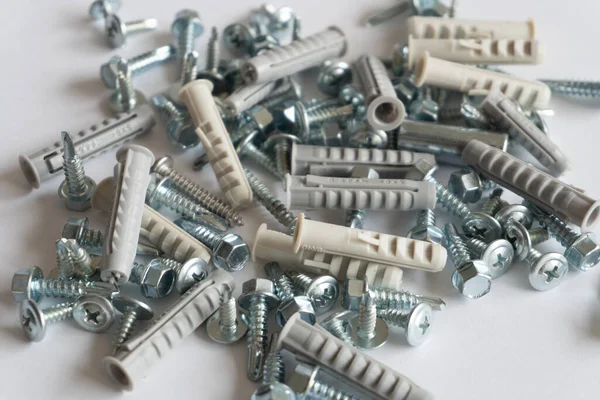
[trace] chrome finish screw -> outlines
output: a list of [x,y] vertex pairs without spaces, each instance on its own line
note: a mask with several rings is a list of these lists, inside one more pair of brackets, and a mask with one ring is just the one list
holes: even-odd
[[116,56],[111,57],[111,59],[100,67],[100,75],[103,82],[107,88],[114,89],[117,87],[117,64],[120,60],[124,60],[128,65],[132,76],[136,75],[150,68],[173,58],[175,54],[175,47],[172,45],[166,45],[139,55],[127,60],[123,59],[122,57]]
[[47,324],[62,321],[73,317],[73,311],[74,303],[63,303],[44,309],[40,309],[36,302],[30,300],[26,300],[21,303],[20,310],[20,321],[22,329],[25,335],[30,341],[39,342],[44,338]]
[[76,152],[72,138],[68,133],[63,131],[61,134],[63,146],[63,168],[65,179],[59,187],[58,192],[60,198],[64,201],[67,208],[73,211],[85,211],[91,207],[91,197],[96,187],[96,183],[92,179],[85,175],[83,164],[80,158]]
[[549,86],[551,90],[554,94],[562,95],[575,98],[596,98],[600,97],[600,82],[592,81],[555,80],[539,80]]
[[133,298],[122,296],[120,296],[113,299],[113,304],[114,308],[121,312],[122,316],[118,327],[113,339],[113,348],[115,352],[128,340],[130,339],[133,334],[136,322],[139,320],[151,320],[154,316],[154,312],[150,306]]
[[467,246],[472,253],[472,254],[481,259],[488,265],[491,277],[494,279],[499,277],[506,273],[512,264],[514,256],[514,249],[511,243],[504,239],[498,239],[488,243],[475,238],[471,238],[466,241]]
[[340,292],[339,285],[336,279],[327,275],[312,278],[305,274],[300,273],[296,271],[287,271],[286,275],[290,277],[296,290],[310,299],[314,307],[316,315],[320,315],[332,309],[336,303]]
[[387,324],[381,319],[377,317],[377,310],[375,300],[372,292],[366,291],[363,295],[359,308],[358,315],[349,321],[352,327],[352,335],[355,346],[364,349],[373,349],[382,346],[388,338],[388,331]]
[[137,104],[145,102],[145,97],[141,92],[134,90],[132,82],[131,69],[125,59],[121,58],[116,62],[117,77],[115,90],[109,99],[109,105],[112,110],[118,113],[128,112],[134,109]]
[[404,329],[407,341],[412,346],[417,346],[421,344],[430,336],[431,332],[430,328],[433,314],[432,308],[427,304],[419,304],[409,312],[405,313],[399,310],[393,310],[387,309],[379,310],[377,314],[382,320],[391,325],[400,327]]
[[113,48],[118,48],[123,46],[126,42],[126,38],[131,34],[154,30],[158,27],[158,21],[155,19],[149,19],[124,22],[115,14],[109,14],[105,20],[105,25],[108,44]]
[[221,303],[218,311],[213,314],[209,319],[207,323],[207,332],[210,338],[218,343],[229,344],[236,342],[246,335],[248,328],[246,320],[242,315],[238,315],[237,310],[237,303],[235,298],[231,297],[231,292],[226,290],[221,299]]

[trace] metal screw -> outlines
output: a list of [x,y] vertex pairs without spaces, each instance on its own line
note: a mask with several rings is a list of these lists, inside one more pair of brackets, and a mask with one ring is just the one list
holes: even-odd
[[183,294],[198,282],[204,280],[210,272],[209,266],[205,260],[198,258],[191,258],[184,263],[180,263],[172,259],[162,258],[161,262],[171,269],[172,269],[175,274],[175,287],[179,294]]
[[555,80],[539,80],[549,86],[552,92],[556,94],[576,98],[596,98],[600,97],[600,82],[592,81]]
[[412,346],[417,346],[421,344],[430,336],[431,332],[430,328],[433,314],[432,308],[427,304],[423,303],[419,304],[408,313],[403,313],[402,311],[398,310],[387,309],[379,310],[377,314],[382,320],[391,325],[400,327],[404,329],[407,341]]
[[181,87],[185,86],[188,83],[196,79],[198,74],[198,67],[199,53],[194,50],[184,54],[181,64],[180,77],[179,84],[173,86],[171,90],[172,98],[178,99],[178,93]]
[[236,150],[240,158],[246,156],[251,159],[278,178],[283,181],[284,177],[280,172],[269,156],[252,143],[259,132],[255,131],[237,144]]
[[108,331],[114,323],[115,319],[115,313],[111,301],[104,297],[94,294],[90,294],[79,297],[73,306],[73,318],[78,325],[89,332],[98,333],[102,333]]
[[326,384],[316,378],[320,370],[319,366],[314,366],[302,363],[298,363],[288,383],[291,389],[298,394],[297,400],[308,399],[323,399],[352,400],[357,398],[327,384]]
[[277,198],[271,192],[254,174],[247,169],[244,169],[248,181],[256,198],[269,212],[273,217],[292,232],[296,224],[297,217],[287,209],[283,203]]
[[272,113],[266,108],[260,105],[255,105],[248,110],[247,112],[243,113],[244,119],[244,124],[238,129],[232,132],[230,136],[232,141],[234,144],[256,132],[257,133],[266,136],[275,130],[275,127]]
[[213,314],[209,319],[207,323],[207,332],[210,338],[218,343],[229,344],[236,342],[245,336],[248,329],[247,322],[243,315],[238,316],[236,299],[232,297],[231,291],[226,291],[221,298],[221,303],[218,311]]
[[436,223],[436,216],[434,211],[429,209],[425,210],[422,210],[418,213],[416,225],[409,231],[407,237],[418,240],[427,241],[427,242],[441,244],[444,235],[441,229],[435,225]]
[[375,300],[372,292],[367,290],[363,295],[357,316],[351,319],[350,323],[352,327],[352,336],[356,347],[364,349],[373,349],[382,346],[388,338],[388,331],[387,324],[381,319],[377,317],[377,310]]
[[488,265],[490,274],[493,280],[507,272],[512,264],[514,253],[514,249],[511,243],[504,239],[498,239],[488,243],[475,238],[471,238],[466,241],[467,246],[472,253],[472,254],[481,259]]
[[117,78],[117,82],[115,90],[109,99],[109,105],[112,110],[118,113],[128,112],[134,109],[138,103],[146,102],[143,93],[134,89],[133,86],[131,76],[131,69],[125,59],[121,58],[116,62]]
[[68,133],[63,131],[61,134],[63,146],[63,168],[65,179],[59,187],[58,192],[60,198],[64,201],[67,208],[73,211],[85,211],[91,207],[91,196],[96,187],[96,183],[92,179],[85,175],[83,164],[75,149],[72,138]]
[[232,53],[239,56],[252,54],[253,48],[253,43],[256,37],[256,33],[253,28],[240,23],[236,23],[227,26],[223,32],[223,40],[227,49]]
[[157,95],[151,98],[152,104],[161,112],[167,125],[167,133],[171,141],[184,149],[194,148],[200,144],[200,140],[195,131],[195,128],[188,114],[177,107],[175,103],[163,95]]
[[526,258],[527,263],[530,265],[529,276],[530,285],[537,290],[543,291],[551,289],[559,285],[564,279],[568,273],[569,265],[567,259],[559,253],[549,253],[543,254],[531,247]]
[[292,281],[281,269],[277,263],[273,262],[265,265],[264,268],[267,275],[273,283],[275,287],[276,293],[280,301],[280,303],[276,311],[275,318],[278,325],[282,327],[286,324],[291,315],[298,313],[301,319],[313,325],[316,321],[316,315],[311,300],[306,296],[294,296],[294,286]]
[[302,86],[295,79],[291,78],[287,78],[287,83],[282,84],[281,86],[272,93],[270,95],[267,99],[264,100],[259,104],[263,107],[267,109],[271,109],[277,106],[282,105],[289,102],[294,102],[300,100],[302,95]]
[[175,19],[171,26],[171,30],[177,40],[178,48],[178,58],[182,63],[184,55],[189,53],[193,50],[195,38],[201,36],[204,30],[197,12],[189,9],[185,9],[180,11],[176,14]]
[[547,230],[543,228],[534,229],[530,231],[522,224],[517,221],[509,221],[505,228],[505,237],[512,245],[515,251],[515,257],[519,260],[524,260],[527,256],[531,247],[544,242],[549,239],[549,234]]
[[227,92],[227,82],[224,76],[219,71],[219,64],[220,56],[218,36],[218,31],[216,27],[211,28],[211,35],[209,39],[208,45],[206,67],[204,71],[199,71],[195,79],[205,79],[210,81],[213,85],[213,94],[217,96],[223,93]]
[[222,231],[227,230],[228,226],[226,221],[198,204],[175,189],[172,179],[168,177],[161,177],[154,173],[147,190],[146,201],[149,206],[157,210],[164,206],[174,211],[180,215],[195,221],[203,220]]
[[113,56],[109,61],[100,67],[100,75],[103,82],[107,88],[114,89],[117,87],[117,64],[120,60],[124,60],[128,64],[132,76],[133,76],[161,63],[169,60],[175,56],[175,47],[172,45],[166,45],[150,51],[143,53],[128,60],[118,56]]
[[122,316],[118,327],[113,339],[113,348],[115,352],[132,336],[135,326],[136,320],[151,320],[154,316],[154,312],[150,306],[140,301],[133,298],[122,296],[120,296],[113,299],[113,304],[114,308],[121,312]]
[[509,204],[501,199],[502,208],[501,206],[500,210],[494,216],[497,221],[504,227],[511,221],[515,221],[519,222],[529,229],[532,225],[534,221],[533,214],[530,209],[523,205],[517,204]]
[[351,327],[349,321],[355,317],[355,312],[346,310],[336,313],[332,314],[323,320],[319,325],[324,329],[337,338],[350,345],[354,347],[354,343],[351,332]]
[[275,287],[275,292],[281,303],[285,303],[293,299],[294,295],[294,284],[292,280],[288,275],[284,274],[280,267],[278,263],[274,262],[264,264],[264,270],[268,277],[273,283]]
[[265,359],[262,385],[251,395],[251,400],[296,400],[296,396],[292,389],[281,382],[285,382],[285,370],[282,358],[280,352],[277,348],[277,344],[279,333],[273,333],[270,338],[267,355]]
[[140,286],[140,289],[143,296],[149,298],[163,298],[169,295],[174,287],[175,279],[175,272],[163,262],[161,258],[156,258],[145,264],[134,263],[129,278],[129,282]]
[[26,300],[21,303],[20,310],[20,321],[22,329],[25,335],[30,341],[39,342],[44,338],[47,324],[62,321],[73,317],[73,311],[74,303],[63,303],[44,309],[40,309],[36,302],[30,300]]
[[225,219],[229,224],[239,226],[243,225],[242,219],[239,214],[223,201],[219,199],[209,192],[199,186],[194,182],[177,171],[173,167],[173,161],[170,156],[165,156],[156,160],[151,169],[151,171],[161,176],[171,178],[174,187],[192,199],[198,204],[204,207],[211,212]]
[[59,278],[62,279],[69,280],[73,278],[74,274],[74,264],[71,255],[67,246],[68,240],[66,239],[60,239],[55,242],[56,252],[56,261]]
[[296,136],[289,134],[278,133],[270,135],[263,145],[265,149],[272,148],[275,156],[275,163],[278,173],[284,176],[290,172],[289,158],[291,143],[301,143],[301,140]]
[[130,35],[130,34],[153,30],[157,28],[159,22],[155,19],[149,19],[126,22],[122,22],[120,18],[115,14],[111,14],[106,17],[105,24],[108,44],[114,48],[122,47],[126,41],[126,37]]
[[243,270],[250,258],[250,251],[247,245],[239,235],[231,233],[225,233],[215,230],[213,226],[201,221],[190,222],[186,220],[180,219],[175,221],[175,224],[204,244],[212,250],[212,262],[216,267],[230,272]]
[[479,212],[473,212],[463,220],[462,227],[464,232],[469,235],[486,241],[491,241],[501,237],[503,230],[502,226],[498,220],[493,217],[498,210],[502,206],[502,201],[500,197],[504,189],[496,188],[482,206]]
[[462,120],[468,127],[480,129],[489,129],[491,123],[488,117],[483,113],[479,109],[476,105],[474,105],[470,97],[463,95],[463,100],[456,105],[443,105],[439,111],[439,121],[451,121]]
[[477,299],[489,293],[492,279],[487,264],[481,260],[472,260],[469,252],[464,242],[457,232],[456,228],[453,224],[449,223],[444,226],[446,245],[456,269],[452,276],[452,283],[456,289],[460,291],[463,296],[472,299]]
[[317,85],[320,91],[325,94],[333,97],[337,97],[343,87],[352,82],[352,70],[349,65],[345,62],[337,60],[326,60],[321,66],[317,80]]
[[590,232],[582,234],[575,231],[557,217],[553,215],[545,213],[535,206],[530,207],[542,226],[548,230],[551,236],[557,239],[562,246],[566,248],[564,255],[570,265],[582,271],[587,271],[596,265],[600,260],[600,246],[594,234]]
[[35,265],[34,267],[21,269],[14,274],[11,286],[12,293],[16,302],[21,302],[27,299],[39,302],[43,296],[50,297],[78,297],[85,294],[89,294],[93,293],[105,296],[110,296],[119,292],[118,286],[103,282],[90,282],[75,280],[66,280],[55,278],[44,278],[42,270]]
[[312,278],[305,274],[300,273],[296,271],[287,271],[286,275],[292,279],[293,286],[301,293],[306,296],[309,297],[314,307],[316,315],[320,315],[328,311],[335,306],[340,293],[338,281],[331,276],[325,275],[314,278]]
[[411,119],[420,121],[433,122],[438,122],[439,105],[432,99],[431,87],[423,87],[415,100],[410,104],[409,111]]
[[247,352],[248,356],[247,375],[251,381],[257,381],[261,379],[263,375],[263,369],[267,343],[268,323],[268,312],[276,306],[279,300],[274,293],[275,289],[273,283],[268,280],[259,278],[250,280],[243,283],[242,292],[238,300],[239,306],[249,312],[249,329],[247,339]]
[[120,0],[94,0],[90,6],[89,10],[89,14],[92,19],[97,20],[101,19],[106,18],[107,15],[115,13],[119,9],[121,5]]
[[87,251],[80,246],[74,239],[60,239],[65,240],[65,244],[69,254],[69,258],[72,264],[73,275],[75,278],[87,280],[96,273],[96,266],[92,264],[91,258]]

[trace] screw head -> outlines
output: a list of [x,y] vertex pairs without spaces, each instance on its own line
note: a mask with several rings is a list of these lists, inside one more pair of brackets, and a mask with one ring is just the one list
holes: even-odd
[[236,23],[237,24],[232,24],[226,27],[222,34],[224,44],[227,49],[228,50],[235,55],[242,55],[251,54],[254,38],[256,34],[252,28],[242,24]]
[[556,253],[546,253],[541,256],[534,264],[530,266],[529,275],[529,281],[532,287],[537,290],[544,291],[549,290],[559,285],[564,279],[568,273],[569,265],[566,259],[562,254]]
[[275,294],[275,288],[273,282],[267,279],[259,278],[251,279],[243,283],[242,288],[242,293],[238,299],[238,303],[241,308],[246,310],[250,310],[251,301],[253,297],[258,296],[262,297],[267,305],[268,309],[272,309],[276,307],[279,302],[279,298]]
[[170,119],[167,124],[167,132],[171,141],[183,149],[187,149],[195,147],[200,144],[200,140],[195,130],[195,127],[189,118],[183,118],[181,119]]
[[67,208],[72,211],[83,211],[88,210],[91,206],[91,199],[96,187],[96,182],[89,177],[85,176],[84,178],[85,188],[85,192],[78,194],[69,193],[67,182],[64,180],[59,187],[58,192],[59,197],[64,201]]
[[362,336],[358,323],[358,314],[352,319],[350,321],[352,337],[355,346],[362,349],[374,349],[380,347],[387,341],[388,335],[388,325],[381,319],[376,317],[376,323],[373,337],[368,337]]
[[106,87],[112,89],[116,89],[117,85],[117,63],[123,58],[119,56],[112,56],[108,63],[103,64],[100,69],[100,75],[102,80]]
[[313,305],[309,297],[305,296],[296,296],[288,301],[281,303],[278,308],[275,315],[276,321],[279,326],[283,327],[293,315],[298,314],[302,320],[313,326],[316,322],[316,317]]
[[407,237],[412,239],[430,242],[431,243],[442,244],[444,236],[442,229],[434,225],[419,225],[414,227],[408,232]]
[[582,271],[586,271],[598,264],[600,257],[600,246],[597,241],[595,235],[592,233],[587,233],[579,236],[566,250],[564,254],[570,265]]
[[220,322],[220,314],[217,310],[209,319],[207,322],[207,332],[209,337],[218,343],[225,344],[230,344],[238,341],[244,337],[248,330],[248,325],[246,317],[244,314],[238,314],[235,324],[235,330],[228,331],[223,328]]
[[169,267],[159,258],[152,259],[146,267],[145,272],[141,280],[140,289],[144,297],[151,298],[163,298],[169,295],[174,286],[175,280],[175,272]]
[[463,169],[452,172],[449,178],[448,185],[448,189],[466,203],[476,203],[481,199],[483,191],[482,190],[482,183],[481,179],[477,173],[470,169]]
[[297,400],[296,394],[291,388],[284,384],[279,382],[277,382],[267,385],[262,385],[251,395],[251,400]]
[[489,242],[499,238],[502,236],[503,230],[499,222],[493,216],[478,212],[474,212],[463,221],[462,227],[465,234]]
[[84,295],[77,299],[73,309],[73,318],[78,325],[89,332],[100,333],[108,331],[115,321],[115,312],[112,304],[107,298],[94,294],[87,295]]
[[46,322],[42,311],[34,301],[27,299],[21,303],[20,310],[20,320],[21,326],[26,337],[31,341],[38,342],[42,340],[45,335],[46,329]]
[[204,280],[208,276],[210,269],[207,262],[199,258],[192,258],[184,263],[181,269],[178,273],[175,282],[175,287],[179,294],[183,294],[198,282]]
[[33,283],[38,280],[43,278],[43,271],[37,266],[32,266],[34,267],[20,269],[16,271],[12,278],[11,289],[14,300],[18,303],[21,303],[26,300],[31,300],[38,303],[41,298],[41,293],[32,290]]
[[412,346],[419,346],[428,339],[431,334],[431,329],[430,329],[433,313],[431,306],[425,303],[420,303],[409,313],[408,324],[405,333],[408,343]]
[[394,47],[392,59],[392,70],[396,76],[402,76],[405,72],[409,70],[408,59],[409,61],[409,49],[408,44],[396,44]]
[[119,9],[121,4],[119,0],[96,0],[90,5],[89,12],[90,17],[94,20],[104,19],[106,15],[115,13]]
[[524,260],[527,256],[532,245],[531,239],[527,228],[520,223],[513,220],[509,221],[505,228],[505,237],[512,245],[515,251],[515,255],[518,260]]
[[325,94],[333,97],[337,97],[342,87],[352,82],[352,68],[345,62],[337,60],[328,60],[322,63],[317,80],[317,87]]
[[108,44],[113,48],[118,48],[122,47],[125,43],[126,39],[127,30],[126,26],[116,14],[109,14],[105,20],[105,25],[107,37]]
[[326,276],[321,276],[314,279],[307,289],[306,294],[312,302],[316,315],[321,315],[333,308],[335,305],[339,296],[339,285],[337,280],[331,276],[324,275]]
[[89,225],[89,219],[86,217],[70,217],[64,226],[61,237],[67,239],[75,239],[78,243],[83,236],[84,231],[88,229]]
[[515,204],[504,207],[497,212],[495,216],[496,220],[503,226],[507,225],[510,220],[516,221],[524,226],[528,229],[532,227],[533,221],[533,215],[531,211],[526,207],[522,205]]
[[204,79],[210,81],[213,85],[213,90],[212,92],[214,96],[218,96],[228,92],[227,81],[223,75],[216,71],[204,70],[206,71],[199,71],[196,76],[196,79]]
[[337,321],[340,321],[347,326],[348,333],[350,328],[349,321],[356,317],[356,312],[349,310],[344,310],[330,315],[321,321],[318,325],[325,329],[329,331],[330,326]]
[[309,390],[313,385],[320,368],[317,366],[302,363],[298,363],[295,368],[290,378],[288,383],[290,387],[294,392],[299,394],[300,398],[305,398],[306,395],[308,395]]
[[135,95],[130,99],[129,103],[125,104],[121,101],[121,94],[117,88],[110,97],[108,102],[109,108],[113,111],[117,113],[121,113],[128,112],[134,109],[137,104],[142,104],[146,102],[145,96],[140,90],[135,90]]
[[498,239],[488,244],[480,258],[488,265],[492,279],[496,279],[506,273],[512,264],[512,262],[514,255],[514,250],[512,245],[509,241],[502,239]]
[[112,303],[115,309],[122,313],[126,312],[130,309],[135,309],[137,313],[136,320],[148,320],[154,318],[154,312],[150,306],[134,298],[129,297],[125,296],[118,296],[113,299]]
[[199,14],[193,10],[185,9],[180,11],[176,14],[175,19],[171,26],[172,33],[176,36],[180,36],[185,28],[190,24],[193,30],[193,37],[196,38],[202,35],[204,30],[203,26],[199,17]]
[[172,190],[172,179],[167,177],[163,177],[156,175],[151,177],[150,183],[147,189],[146,198],[146,202],[150,207],[154,209],[158,209],[162,206],[162,202],[161,198],[160,193],[168,192]]
[[471,299],[477,299],[489,293],[492,279],[490,274],[488,265],[481,260],[472,260],[458,267],[452,276],[452,285],[464,296]]
[[250,251],[248,246],[239,235],[230,233],[223,235],[213,250],[212,261],[216,267],[228,271],[239,271],[243,269],[250,259]]
[[165,172],[172,169],[174,164],[173,159],[169,156],[167,155],[160,158],[156,159],[154,163],[151,168],[151,172],[161,174],[161,171]]
[[368,126],[362,126],[355,130],[350,136],[348,140],[349,147],[368,148],[384,148],[387,144],[388,139],[386,131],[374,129]]

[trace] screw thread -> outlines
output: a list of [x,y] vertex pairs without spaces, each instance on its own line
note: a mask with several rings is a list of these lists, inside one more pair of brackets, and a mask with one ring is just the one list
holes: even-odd
[[113,339],[113,349],[117,350],[119,348],[132,336],[135,326],[137,318],[137,311],[133,308],[128,308],[123,314],[120,323]]
[[458,267],[469,261],[470,261],[471,257],[468,249],[465,243],[459,235],[454,225],[448,222],[444,227],[444,233],[446,237],[446,246],[450,253],[451,258],[456,267]]
[[230,137],[232,143],[236,144],[243,139],[253,134],[258,130],[258,126],[254,120],[250,120],[245,122],[240,128],[235,130],[231,132]]
[[274,332],[271,336],[269,350],[265,359],[263,371],[263,384],[268,385],[285,381],[285,369],[282,357],[280,352],[277,348],[277,343],[279,334]]
[[131,77],[131,71],[128,63],[122,59],[117,62],[117,88],[121,104],[124,105],[126,110],[130,110],[132,102],[134,102],[136,98],[136,94],[133,85]]
[[[221,239],[220,235],[215,231],[208,226],[202,223],[198,223],[192,228],[188,232],[198,240],[207,246],[212,249],[218,244]],[[187,231],[185,227],[182,228]]]
[[73,314],[74,303],[70,302],[66,303],[63,303],[49,307],[41,311],[46,322],[47,323],[53,323],[62,321],[67,319],[72,318]]
[[484,201],[483,205],[481,207],[480,212],[491,216],[495,215],[502,205],[502,201],[500,197],[504,190],[499,188],[494,190],[488,199]]
[[129,282],[135,284],[141,284],[144,275],[146,270],[146,266],[140,263],[133,263],[131,271],[129,278]]
[[542,228],[537,228],[529,231],[530,238],[532,245],[537,245],[549,240],[550,236],[549,232],[546,229]]
[[74,276],[78,278],[85,278],[90,276],[95,273],[95,268],[93,267],[91,258],[87,251],[74,241],[69,241],[67,245],[70,252],[71,259],[73,263]]
[[151,18],[148,19],[131,21],[125,23],[126,29],[127,34],[147,31],[156,29],[158,25],[158,20]]
[[551,214],[543,213],[539,213],[535,216],[537,216],[539,221],[541,225],[547,229],[550,235],[560,242],[563,247],[569,247],[578,239],[580,235],[574,230],[569,227],[565,222],[561,220],[557,217]]
[[49,278],[42,278],[34,282],[33,289],[34,292],[46,297],[63,297],[67,298],[72,297],[78,297],[84,293],[88,284],[87,282],[76,280],[69,280]]
[[153,66],[157,65],[162,62],[169,60],[175,53],[175,48],[171,45],[167,45],[158,48],[154,50],[143,53],[128,60],[128,64],[129,64],[132,75],[142,72],[148,69]]
[[82,235],[79,240],[79,244],[84,247],[96,249],[103,247],[104,237],[104,233],[100,230],[95,230],[88,228],[82,229]]
[[416,225],[421,226],[435,226],[436,224],[436,216],[434,211],[430,209],[424,209],[426,210],[422,210],[418,213],[417,218]]
[[305,274],[295,271],[287,271],[286,274],[288,276],[292,279],[293,286],[301,293],[306,294],[308,288],[314,281],[314,279]]
[[438,298],[433,298],[414,294],[407,291],[402,291],[385,288],[370,288],[375,298],[376,306],[379,309],[390,309],[409,310],[421,303],[426,303],[432,306],[433,309],[440,311],[445,307],[445,302]]
[[198,63],[199,55],[197,51],[191,51],[183,55],[183,59],[181,65],[180,79],[181,87],[192,81],[196,79],[198,71]]
[[265,264],[264,269],[268,277],[275,285],[276,289],[276,293],[282,303],[286,302],[294,298],[294,285],[291,278],[284,274],[280,267],[278,263],[272,262]]
[[231,333],[235,332],[237,325],[237,304],[235,298],[231,297],[231,293],[227,292],[229,297],[227,299],[223,299],[220,305],[219,310],[219,316],[220,320],[219,322],[223,331],[229,332]]
[[175,260],[167,258],[160,258],[160,260],[166,267],[172,269],[176,276],[180,275],[181,270],[183,267],[183,263],[178,262]]
[[476,238],[469,238],[466,242],[466,244],[468,248],[472,253],[473,254],[478,257],[485,252],[486,247],[487,248],[488,244],[485,242]]
[[218,38],[219,37],[217,27],[212,27],[211,31],[211,35],[209,39],[208,46],[207,56],[206,69],[210,71],[217,71],[219,63],[220,56],[220,52]]
[[314,109],[309,112],[307,111],[308,120],[310,125],[319,125],[323,124],[327,122],[338,121],[348,118],[352,117],[354,110],[353,105],[347,105],[341,107],[319,108]]
[[177,107],[174,102],[170,100],[162,94],[160,94],[153,97],[152,100],[153,105],[163,114],[166,120],[176,120],[184,118],[183,112],[179,109]]
[[197,222],[201,216],[211,212],[206,209],[181,193],[170,188],[162,187],[157,187],[156,190],[160,200],[161,205],[166,206],[166,207],[182,216]]
[[185,21],[182,31],[179,35],[177,40],[178,46],[178,54],[179,60],[183,63],[184,54],[185,55],[189,53],[193,50],[195,38],[194,33],[194,29],[193,24],[188,21]]
[[482,189],[485,191],[492,190],[496,188],[497,186],[496,182],[492,181],[493,180],[485,179],[486,178],[482,179]]
[[542,253],[541,253],[532,247],[533,248],[530,248],[525,260],[531,265],[535,264],[542,256]]
[[466,204],[460,200],[457,196],[452,193],[433,177],[430,176],[425,178],[425,180],[434,184],[436,189],[436,193],[437,199],[440,205],[445,208],[451,213],[461,219],[467,218],[471,213],[471,212]]
[[398,149],[398,145],[399,133],[397,129],[390,131],[387,132],[388,141],[386,147],[387,149],[392,150],[396,150]]
[[259,201],[269,212],[279,222],[286,227],[290,228],[295,225],[296,218],[293,213],[290,212],[281,201],[277,199],[263,183],[251,172],[247,169],[244,169],[247,178],[253,192]]
[[408,322],[408,316],[411,314],[406,313],[399,309],[382,309],[377,312],[378,317],[390,325],[400,327],[406,329]]
[[281,140],[275,144],[273,149],[275,157],[275,163],[278,170],[280,174],[284,175],[290,172],[289,155],[289,145],[287,140]]
[[249,322],[248,337],[247,341],[248,361],[248,377],[252,380],[256,381],[262,378],[265,353],[268,339],[267,333],[268,313],[268,308],[263,298],[256,296],[250,300]]
[[350,209],[346,211],[346,226],[352,228],[359,229],[363,229],[364,225],[364,221],[366,217],[366,211],[359,209]]
[[328,326],[327,324],[326,330],[331,334],[337,338],[349,344],[353,343],[352,335],[347,331],[345,323],[339,320],[333,320]]
[[562,80],[541,80],[547,85],[548,85],[553,93],[559,94],[571,97],[595,98],[600,97],[600,82],[588,81]]
[[376,304],[374,300],[372,292],[369,291],[364,294],[359,308],[358,315],[358,330],[357,334],[362,337],[369,338],[373,337],[375,332],[377,316],[377,311]]
[[68,240],[66,239],[60,239],[55,243],[56,249],[56,260],[59,277],[63,279],[69,280],[73,278],[75,272],[74,269],[74,265],[72,257],[67,246]]
[[71,137],[68,133],[63,131],[61,134],[63,147],[63,167],[65,179],[69,195],[78,195],[85,193],[87,186],[85,180],[85,174],[82,162],[75,150],[73,141]]
[[189,196],[198,204],[204,207],[209,211],[225,219],[230,224],[239,226],[243,225],[241,216],[227,204],[183,175],[165,165],[160,165],[154,172],[164,177],[170,178],[174,187]]
[[305,105],[306,110],[309,114],[323,109],[336,108],[344,106],[338,99],[326,99],[324,100],[317,100],[309,103]]
[[246,156],[251,159],[278,178],[282,180],[285,176],[281,175],[275,164],[269,156],[253,144],[248,142],[242,149],[240,153]]
[[351,400],[356,398],[334,387],[315,379],[311,383],[308,389],[308,393],[315,398],[326,400]]
[[439,109],[438,116],[439,120],[446,121],[459,120],[463,118],[462,108],[462,104],[454,104],[449,106],[445,105]]

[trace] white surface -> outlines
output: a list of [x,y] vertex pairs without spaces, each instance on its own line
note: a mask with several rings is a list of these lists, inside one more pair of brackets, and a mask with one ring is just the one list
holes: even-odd
[[[70,213],[55,194],[61,179],[45,182],[40,189],[32,192],[18,167],[17,155],[58,139],[61,130],[75,132],[111,114],[102,102],[110,95],[99,80],[99,66],[116,53],[129,57],[171,41],[168,27],[176,11],[185,7],[198,8],[206,24],[221,27],[244,18],[257,1],[213,2],[202,1],[126,1],[119,13],[125,20],[156,16],[161,24],[157,32],[130,37],[126,48],[115,51],[107,48],[99,26],[87,17],[88,1],[30,1],[13,2],[1,25],[3,143],[0,150],[0,191],[3,250],[2,289],[0,305],[0,367],[2,371],[1,399],[158,399],[248,399],[257,386],[245,378],[246,358],[244,343],[227,347],[211,342],[202,327],[155,367],[148,378],[124,397],[104,374],[100,360],[110,352],[110,335],[95,335],[78,329],[75,323],[67,322],[50,326],[44,341],[34,344],[25,341],[18,324],[18,310],[8,289],[15,269],[39,264],[47,274],[55,265],[54,243]],[[524,268],[518,265],[494,283],[490,294],[474,302],[462,298],[450,284],[451,267],[435,275],[405,270],[405,287],[418,293],[441,296],[449,304],[445,311],[436,313],[431,340],[419,348],[409,347],[395,327],[387,345],[368,354],[391,366],[443,399],[479,400],[532,399],[555,400],[597,398],[600,387],[597,376],[600,365],[600,312],[598,297],[599,267],[587,273],[573,271],[561,286],[543,294],[530,288]],[[600,59],[592,43],[600,34],[600,3],[588,0],[567,7],[563,1],[506,0],[497,2],[459,1],[458,17],[522,21],[534,16],[539,40],[546,42],[547,56],[544,65],[507,68],[525,78],[597,78]],[[389,56],[394,42],[407,38],[402,19],[369,30],[358,25],[368,13],[396,4],[395,0],[284,1],[275,2],[290,5],[302,16],[306,34],[314,33],[334,23],[344,29],[349,39],[348,60],[366,52]],[[595,197],[600,197],[598,158],[600,112],[597,104],[579,104],[555,98],[550,102],[557,115],[549,120],[551,134],[574,165],[564,179]],[[367,217],[366,228],[396,235],[406,234],[417,213],[372,213]],[[145,138],[135,142],[152,148],[156,155],[174,154],[176,167],[189,173],[195,150],[180,155],[168,142],[160,124]],[[177,72],[172,64],[133,78],[136,86],[149,97],[176,80]],[[282,228],[259,207],[242,212],[247,226],[238,230],[249,242],[263,219],[273,230]],[[113,173],[114,151],[85,163],[88,174],[98,181]],[[192,176],[211,190],[219,191],[214,174],[209,170]],[[263,271],[252,264],[236,276],[238,291],[243,280]],[[311,217],[341,223],[342,213],[311,213]],[[98,214],[90,211],[91,227],[104,228],[107,222]],[[202,56],[209,36],[205,33],[197,45]],[[178,295],[174,295],[157,305],[158,313]],[[561,249],[553,242],[539,249]],[[124,291],[137,295],[135,287]]]

